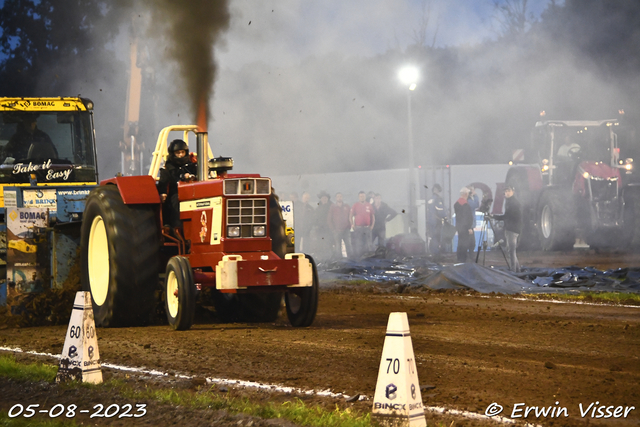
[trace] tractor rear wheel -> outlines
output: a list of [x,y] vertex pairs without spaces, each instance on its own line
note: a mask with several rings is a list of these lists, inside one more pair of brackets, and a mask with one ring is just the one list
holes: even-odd
[[149,205],[125,205],[117,187],[113,185],[105,185],[93,190],[87,200],[84,213],[81,235],[82,261],[82,276],[83,290],[91,292],[95,322],[97,326],[109,327],[142,325],[148,322],[155,304],[155,291],[158,287],[159,253],[160,243],[155,208]]
[[285,300],[287,316],[292,326],[297,327],[303,327],[310,326],[313,322],[316,315],[318,303],[318,291],[319,281],[315,262],[311,256],[306,255],[312,266],[312,273],[313,279],[311,287],[299,288],[292,288],[285,293]]
[[169,261],[166,269],[164,298],[165,296],[165,309],[170,326],[175,330],[187,330],[191,327],[193,323],[196,304],[196,288],[192,270],[188,259],[182,256],[174,256]]
[[556,191],[546,191],[542,196],[539,204],[538,215],[538,221],[540,240],[543,250],[548,251],[571,250],[575,243],[575,215],[572,197]]
[[287,252],[287,248],[288,238],[286,234],[286,225],[282,215],[282,211],[278,196],[272,192],[269,202],[269,231],[272,242],[272,251],[284,260],[284,258]]

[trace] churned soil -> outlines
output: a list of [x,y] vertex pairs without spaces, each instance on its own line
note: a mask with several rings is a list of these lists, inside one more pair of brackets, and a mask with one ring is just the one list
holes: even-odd
[[[98,330],[100,356],[105,363],[153,369],[169,373],[169,377],[156,377],[104,368],[105,378],[123,378],[136,387],[170,387],[198,392],[204,387],[259,401],[287,401],[297,396],[309,404],[370,413],[389,313],[407,312],[428,425],[482,426],[497,425],[495,420],[470,417],[468,413],[483,414],[493,402],[504,408],[500,416],[522,415],[514,421],[546,426],[640,425],[640,306],[561,303],[546,299],[528,299],[457,291],[435,292],[391,285],[357,286],[335,282],[322,289],[316,321],[310,328],[292,328],[282,314],[277,322],[265,324],[222,324],[212,316],[202,316],[190,331],[176,332],[165,326]],[[119,395],[95,391],[88,392],[57,385],[19,383],[0,378],[0,411],[7,411],[14,403],[38,403],[50,407],[59,403],[89,407],[97,403],[136,404]],[[146,417],[124,420],[121,425],[272,425],[280,421],[259,419],[209,410],[196,410],[150,402]],[[67,326],[17,328],[6,327],[0,330],[0,346],[58,354],[62,349]],[[348,402],[344,396],[329,397],[229,386],[228,391],[218,384],[204,384],[204,378],[234,379],[313,390],[329,390],[349,396],[360,395],[362,400]],[[535,416],[535,411],[523,418],[526,407],[566,408],[567,417]],[[626,417],[598,418],[594,407],[629,407]],[[629,266],[631,261],[612,255],[605,269]],[[76,423],[106,425],[121,421],[77,417]],[[439,414],[433,408],[462,411]],[[31,360],[35,357],[18,354],[17,358]],[[532,263],[525,253],[522,264]],[[195,379],[180,379],[179,373]]]

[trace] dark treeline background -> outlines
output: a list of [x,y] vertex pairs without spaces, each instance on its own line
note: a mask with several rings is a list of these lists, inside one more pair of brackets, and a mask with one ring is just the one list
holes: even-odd
[[[472,45],[433,47],[419,37],[413,45],[369,57],[329,54],[305,58],[296,64],[284,66],[246,60],[245,65],[234,69],[221,62],[211,105],[210,139],[217,154],[234,156],[237,171],[270,174],[288,174],[397,168],[407,166],[407,90],[397,82],[397,71],[403,64],[416,64],[423,76],[412,96],[415,164],[507,163],[514,149],[523,147],[541,109],[553,118],[614,119],[623,108],[629,121],[640,115],[640,2],[624,0],[567,0],[560,5],[552,1],[538,20],[513,5],[523,5],[523,1],[495,2],[498,26],[496,38]],[[179,68],[165,55],[167,39],[146,36],[140,29],[149,23],[149,13],[139,4],[121,0],[6,0],[0,12],[1,37],[0,88],[1,96],[86,96],[95,102],[98,149],[102,179],[118,171],[128,76],[128,50],[132,24],[141,38],[139,61],[144,71],[140,133],[149,153],[161,126],[195,121],[184,93]]]

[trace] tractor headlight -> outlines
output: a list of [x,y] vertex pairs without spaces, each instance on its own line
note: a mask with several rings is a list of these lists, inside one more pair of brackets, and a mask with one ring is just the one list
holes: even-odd
[[632,170],[633,166],[631,163],[629,163],[625,165],[625,169],[628,171]]
[[253,226],[253,236],[256,237],[264,237],[266,234],[266,227],[263,225],[255,225],[257,226]]
[[239,237],[240,235],[240,226],[228,226],[227,229],[227,236],[230,237]]

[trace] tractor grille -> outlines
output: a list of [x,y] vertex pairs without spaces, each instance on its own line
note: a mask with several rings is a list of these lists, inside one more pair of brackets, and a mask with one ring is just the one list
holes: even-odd
[[227,227],[236,226],[240,226],[240,235],[236,237],[247,238],[254,237],[253,227],[262,225],[266,227],[267,209],[267,200],[263,198],[261,199],[227,199]]
[[602,201],[612,201],[616,200],[618,193],[618,184],[617,180],[599,179],[592,179],[588,180],[591,188],[592,200],[597,202]]
[[617,180],[601,179],[590,178],[589,182],[591,189],[592,199],[595,210],[597,227],[608,226],[614,226],[618,225],[619,214],[618,191],[618,184]]

